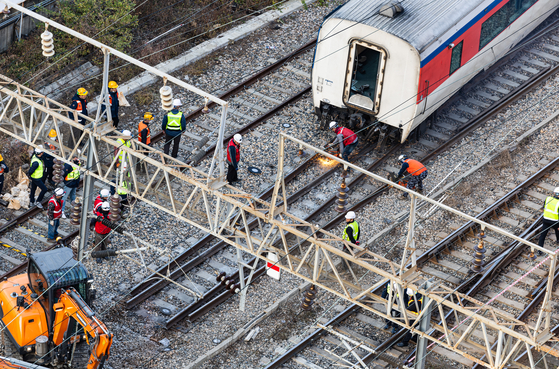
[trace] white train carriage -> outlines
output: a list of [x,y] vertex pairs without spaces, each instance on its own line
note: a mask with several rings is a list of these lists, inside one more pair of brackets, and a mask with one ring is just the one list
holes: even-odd
[[327,16],[320,29],[313,63],[312,78],[314,108],[323,128],[332,119],[354,128],[370,127],[365,133],[379,132],[379,139],[389,134],[399,137],[402,142],[443,103],[479,72],[494,63],[557,9],[559,0],[406,0],[396,3],[386,4],[386,0],[351,0]]

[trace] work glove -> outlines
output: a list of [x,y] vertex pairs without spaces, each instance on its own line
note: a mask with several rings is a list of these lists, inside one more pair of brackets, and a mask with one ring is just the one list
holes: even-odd
[[54,220],[50,220],[50,225],[53,226],[55,225]]
[[360,241],[356,241],[355,243],[356,245],[360,245]]

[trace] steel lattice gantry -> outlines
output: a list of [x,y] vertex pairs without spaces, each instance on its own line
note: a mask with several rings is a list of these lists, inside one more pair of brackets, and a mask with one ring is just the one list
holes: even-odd
[[[134,139],[130,148],[119,144],[117,134],[103,134],[102,127],[88,124],[84,127],[66,116],[70,109],[0,75],[0,131],[34,147],[48,140],[46,133],[55,128],[60,138],[79,131],[78,144],[72,149],[63,145],[64,140],[50,142],[58,147],[55,151],[45,150],[50,154],[69,164],[81,142],[83,151],[92,150],[95,161],[89,175],[105,183],[118,186],[116,178],[128,177],[131,184],[131,195],[172,216],[213,235],[243,251],[267,261],[269,252],[279,255],[278,265],[284,270],[413,331],[434,342],[489,368],[502,368],[505,364],[520,367],[536,367],[530,349],[557,356],[556,339],[550,332],[551,306],[549,288],[535,323],[523,323],[482,302],[455,291],[443,283],[435,283],[428,289],[423,288],[422,274],[415,264],[416,247],[414,237],[415,209],[417,200],[426,201],[456,215],[479,224],[483,229],[517,240],[550,256],[548,287],[552,286],[556,262],[556,254],[484,222],[399,186],[394,187],[411,194],[410,224],[402,256],[395,260],[390,260],[362,247],[354,246],[351,255],[342,251],[343,239],[287,212],[283,167],[286,144],[302,145],[334,160],[340,160],[301,141],[283,134],[279,138],[278,173],[271,202],[266,202],[231,186],[225,185],[220,177],[215,178]],[[407,287],[428,297],[428,304],[418,316],[406,310],[402,295]],[[431,334],[417,331],[423,312],[431,310],[434,330]],[[387,301],[370,292],[389,281],[394,287]],[[340,261],[349,263],[353,272],[352,279],[342,278]],[[385,179],[351,164],[342,162],[380,182],[393,184]],[[513,362],[519,353],[527,348],[529,354],[525,363]],[[385,313],[394,309],[405,312],[399,319]],[[128,164],[116,168],[119,152]],[[497,337],[498,344],[493,352],[489,337]],[[256,217],[259,226],[251,228],[248,223]],[[477,329],[482,335],[472,335]]]

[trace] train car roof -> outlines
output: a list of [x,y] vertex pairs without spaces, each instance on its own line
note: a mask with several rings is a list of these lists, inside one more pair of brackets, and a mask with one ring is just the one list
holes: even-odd
[[334,18],[357,22],[379,29],[394,35],[406,41],[416,48],[420,53],[448,30],[455,26],[473,10],[485,2],[491,5],[492,1],[484,0],[405,0],[399,2],[405,11],[394,18],[390,18],[379,14],[380,7],[391,2],[387,0],[350,0],[333,13],[329,18]]

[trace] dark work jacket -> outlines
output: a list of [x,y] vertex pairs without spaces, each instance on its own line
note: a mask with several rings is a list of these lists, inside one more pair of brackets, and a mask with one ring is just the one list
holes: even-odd
[[[168,120],[167,114],[164,115],[161,128],[166,134],[170,136],[175,137],[181,134],[186,128],[186,121],[184,111],[181,120],[181,130],[166,130],[167,122],[167,118]],[[178,109],[174,109],[170,111],[174,114],[178,114],[179,110]]]
[[46,167],[52,168],[54,164],[54,157],[50,155],[45,152],[43,152],[42,159],[45,166]]
[[[75,94],[73,98],[72,97],[72,102],[69,108],[74,110],[76,109],[78,105],[78,101],[81,101],[83,110],[81,114],[88,116],[87,105],[87,101],[85,100],[80,99],[79,95]],[[85,124],[85,121],[82,117],[81,119],[78,115],[78,120],[81,124]],[[70,119],[74,120],[74,114],[70,112],[68,114]]]
[[65,179],[67,174],[73,171],[73,167],[69,164],[65,164],[64,167],[64,171],[63,175],[64,181],[64,185],[70,188],[77,188],[79,184],[80,180],[79,178],[66,181],[66,179]]
[[[113,92],[115,93],[108,91],[109,92],[111,99],[111,113],[112,117],[118,116],[119,104],[118,96],[118,92]],[[106,110],[106,106],[105,105],[101,105],[101,114]]]

